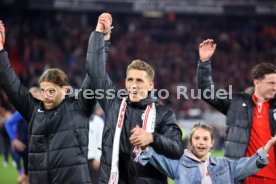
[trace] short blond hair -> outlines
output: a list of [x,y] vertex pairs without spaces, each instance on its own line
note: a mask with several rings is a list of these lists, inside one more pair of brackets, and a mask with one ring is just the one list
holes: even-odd
[[152,66],[147,63],[146,62],[139,59],[135,59],[137,60],[133,60],[131,63],[131,64],[128,65],[126,73],[127,74],[129,70],[141,70],[146,72],[149,77],[152,81],[154,80],[155,72]]

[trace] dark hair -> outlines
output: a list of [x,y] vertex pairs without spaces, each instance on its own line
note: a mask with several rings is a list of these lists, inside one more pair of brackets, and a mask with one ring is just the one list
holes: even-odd
[[276,75],[276,66],[271,63],[263,63],[256,65],[252,68],[251,73],[253,80],[258,79],[256,80],[260,80],[264,79],[264,78],[266,74],[270,74],[275,73]]
[[189,138],[188,147],[192,148],[191,147],[192,143],[192,137],[194,133],[197,129],[201,128],[209,132],[211,137],[211,141],[214,141],[214,136],[212,127],[209,126],[209,125],[201,123],[198,123],[194,125],[191,131],[190,137]]
[[63,86],[69,86],[69,84],[67,76],[63,71],[57,68],[50,68],[52,69],[48,69],[45,71],[44,72],[39,79],[39,83],[44,82],[50,82],[62,87]]
[[138,60],[133,60],[131,64],[127,67],[127,69],[126,73],[128,73],[129,70],[141,70],[146,72],[152,81],[154,78],[155,72],[152,66],[145,62],[141,60],[137,59]]

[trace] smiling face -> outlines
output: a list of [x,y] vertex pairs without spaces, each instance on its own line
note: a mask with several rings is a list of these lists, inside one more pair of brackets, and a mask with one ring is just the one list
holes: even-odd
[[209,152],[213,145],[213,139],[210,130],[208,130],[204,128],[199,127],[194,130],[191,135],[190,142],[192,149],[193,150],[191,150],[196,157],[202,161],[205,161]]
[[127,72],[127,76],[125,81],[125,85],[128,92],[130,101],[133,102],[138,102],[143,99],[144,99],[148,96],[148,92],[153,88],[153,82],[145,71],[141,70],[132,69]]
[[129,100],[132,102],[138,102],[143,99],[147,98],[148,94],[148,93],[154,86],[154,81],[153,83],[155,73],[153,67],[147,63],[143,61],[138,59],[139,60],[134,60],[128,67],[126,73],[125,86],[128,92],[129,96]]

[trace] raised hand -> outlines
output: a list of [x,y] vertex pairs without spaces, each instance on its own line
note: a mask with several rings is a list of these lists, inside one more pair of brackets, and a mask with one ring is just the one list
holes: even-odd
[[99,16],[98,21],[96,28],[96,31],[99,32],[106,33],[110,31],[112,23],[112,18],[111,14],[107,13],[103,13]]
[[3,23],[0,19],[0,48],[1,46],[0,50],[2,50],[5,43],[5,28]]
[[273,137],[268,141],[264,147],[265,151],[268,152],[271,147],[275,145],[276,145],[276,135],[273,136],[275,137]]
[[209,60],[210,60],[210,59],[214,53],[214,52],[216,48],[216,44],[215,44],[213,39],[206,39],[208,40],[204,40],[199,46],[199,55],[201,62],[205,62]]

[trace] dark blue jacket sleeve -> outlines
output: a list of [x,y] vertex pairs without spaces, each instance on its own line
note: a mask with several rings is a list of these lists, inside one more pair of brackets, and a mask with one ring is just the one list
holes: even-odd
[[23,120],[24,120],[24,119],[19,112],[15,112],[9,119],[5,124],[5,127],[9,136],[11,141],[14,141],[12,140],[16,139],[16,135],[17,129],[18,124]]

